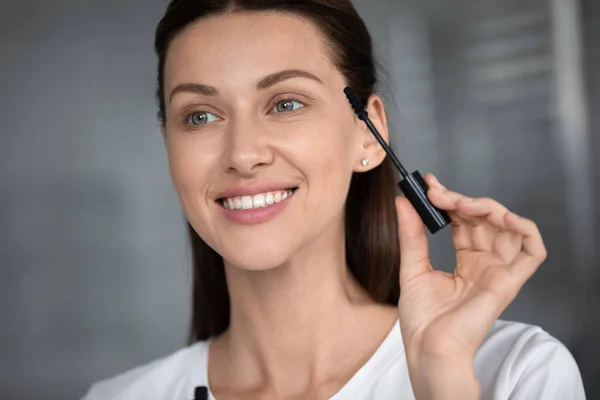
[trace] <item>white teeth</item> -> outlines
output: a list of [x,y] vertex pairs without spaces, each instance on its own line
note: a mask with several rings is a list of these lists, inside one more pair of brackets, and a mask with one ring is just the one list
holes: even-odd
[[271,205],[274,204],[274,197],[273,193],[270,192],[266,194],[266,198],[265,200],[267,205]]
[[265,195],[261,194],[257,195],[256,194],[253,198],[253,206],[255,209],[258,208],[263,208],[266,206],[266,202]]
[[243,196],[241,197],[242,209],[251,209],[253,208],[253,204],[252,197],[250,196]]
[[224,208],[234,210],[244,210],[264,208],[282,201],[293,195],[293,190],[289,190],[283,190],[275,192],[270,192],[259,194],[252,196],[247,195],[223,199],[221,203]]
[[233,208],[238,210],[242,208],[242,205],[241,198],[234,198],[234,204],[235,208]]

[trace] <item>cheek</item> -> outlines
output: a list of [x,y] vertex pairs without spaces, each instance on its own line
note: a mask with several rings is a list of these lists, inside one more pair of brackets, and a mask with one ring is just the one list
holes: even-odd
[[350,161],[354,145],[346,127],[338,124],[334,115],[321,115],[313,117],[315,121],[320,121],[319,125],[314,123],[308,124],[296,131],[292,131],[289,137],[294,139],[285,147],[295,154],[297,159],[316,167],[321,168],[334,168],[331,172],[352,169],[352,165]]
[[199,145],[190,141],[176,140],[167,140],[167,151],[170,174],[175,188],[177,192],[185,212],[189,219],[194,217],[190,214],[196,213],[198,206],[202,204],[202,193],[208,182],[210,168],[210,155],[203,154]]
[[332,154],[318,165],[318,170],[323,172],[315,176],[319,179],[319,187],[318,200],[321,205],[327,204],[338,211],[345,203],[352,175],[352,172],[344,155]]
[[339,126],[321,126],[306,136],[303,143],[297,143],[295,155],[307,179],[310,201],[318,203],[321,210],[325,204],[329,204],[333,207],[338,208],[344,204],[352,174],[354,151],[350,137]]
[[189,153],[189,149],[179,145],[171,140],[168,142],[167,149],[169,168],[173,182],[178,191],[185,189],[186,183],[191,180],[190,173],[193,169],[193,160]]
[[352,170],[353,147],[350,138],[343,129],[337,126],[328,130],[327,134],[320,135],[316,138],[312,153],[312,161],[315,167],[323,174],[323,178],[327,180],[329,184],[336,186],[343,184],[345,180],[351,176]]

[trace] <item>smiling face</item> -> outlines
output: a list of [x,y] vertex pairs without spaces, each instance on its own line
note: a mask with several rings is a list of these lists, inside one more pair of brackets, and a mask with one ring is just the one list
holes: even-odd
[[343,235],[344,205],[353,171],[365,171],[360,160],[374,155],[367,152],[365,129],[359,127],[343,91],[345,84],[343,75],[337,70],[328,54],[322,36],[313,24],[294,15],[274,12],[249,13],[239,12],[208,18],[189,26],[172,41],[166,60],[164,80],[166,111],[165,136],[171,175],[186,217],[199,235],[228,262],[241,268],[256,270],[272,268],[284,264],[319,238]]

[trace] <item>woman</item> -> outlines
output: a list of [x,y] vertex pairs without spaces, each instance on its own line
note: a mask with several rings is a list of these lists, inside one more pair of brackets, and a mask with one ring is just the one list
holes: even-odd
[[85,399],[192,399],[196,386],[207,386],[211,398],[222,399],[502,399],[582,399],[584,394],[577,366],[566,348],[538,327],[496,320],[547,255],[536,224],[514,214],[492,199],[471,199],[446,189],[431,175],[427,175],[430,201],[453,216],[452,237],[458,253],[455,275],[434,271],[429,262],[426,233],[418,216],[406,198],[396,197],[393,167],[366,126],[356,118],[343,92],[349,85],[365,103],[374,125],[389,140],[383,100],[373,92],[376,79],[369,33],[349,0],[173,0],[157,30],[155,47],[159,57],[158,75],[160,114],[171,175],[189,225],[194,254],[194,281],[191,345],[174,354],[93,386]]

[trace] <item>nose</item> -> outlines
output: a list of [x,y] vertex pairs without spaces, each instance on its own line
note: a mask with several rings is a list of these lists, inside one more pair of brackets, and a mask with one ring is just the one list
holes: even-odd
[[238,120],[231,123],[228,128],[225,153],[223,159],[225,167],[228,171],[236,173],[242,176],[248,176],[254,174],[260,167],[269,165],[273,162],[274,156],[265,127],[261,126],[260,121],[252,121],[248,119],[244,119],[244,121]]

